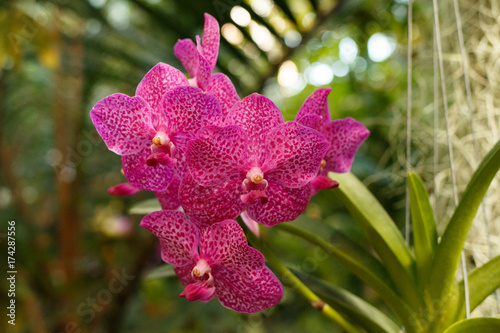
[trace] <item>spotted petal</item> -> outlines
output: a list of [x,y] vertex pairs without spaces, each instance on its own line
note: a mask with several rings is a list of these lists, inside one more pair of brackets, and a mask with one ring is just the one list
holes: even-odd
[[146,215],[142,220],[140,225],[152,232],[155,236],[159,238],[161,246],[161,256],[163,261],[178,266],[183,266],[198,260],[198,254],[199,232],[198,228],[188,220],[182,212],[163,210]]
[[197,76],[197,81],[198,87],[202,89],[203,91],[207,91],[212,69],[211,70],[210,65],[206,59],[200,54],[199,55],[199,66]]
[[329,171],[340,173],[347,172],[350,170],[356,151],[365,139],[369,136],[370,132],[359,122],[349,117],[345,119],[341,119],[330,122],[323,128],[323,132],[326,138],[331,144],[330,148],[326,154],[325,159],[327,163],[322,172],[326,174]]
[[158,110],[160,101],[163,95],[168,91],[178,86],[184,86],[189,84],[184,74],[177,69],[165,63],[158,63],[146,74],[137,87],[136,92],[136,96],[141,96],[150,106],[154,115],[153,118],[153,126],[156,128],[164,122]]
[[321,162],[327,152],[329,145],[324,136],[317,131],[292,121],[290,121],[271,130],[266,138],[265,153],[265,163],[262,169],[267,179],[272,179],[279,183],[285,187],[300,187],[305,185],[313,179],[317,174],[319,170]]
[[215,67],[218,55],[220,39],[219,25],[216,19],[210,15],[205,13],[204,17],[205,21],[204,26],[202,40],[202,47],[203,55],[208,62],[210,69],[210,73]]
[[322,117],[323,121],[325,122],[331,119],[328,108],[328,102],[327,98],[332,89],[330,88],[320,88],[313,92],[305,101],[299,110],[297,114],[295,119],[300,122],[301,118],[307,115],[316,115]]
[[220,127],[212,126],[203,128],[199,134],[197,139],[189,142],[188,147],[187,161],[190,172],[195,181],[201,185],[208,186],[213,186],[221,183],[234,174],[238,174],[241,167],[245,164],[247,157],[247,148],[248,142],[246,134],[239,126],[234,125],[230,125],[225,127]]
[[271,100],[261,95],[254,93],[234,105],[226,118],[224,123],[228,125],[231,124],[239,125],[247,133],[249,140],[249,158],[261,165],[264,155],[264,142],[267,135],[271,130],[284,122],[283,116]]
[[180,185],[180,180],[178,176],[174,175],[172,180],[165,191],[157,192],[155,194],[159,201],[161,206],[162,210],[174,210],[180,208],[180,203],[178,194]]
[[298,188],[285,188],[274,182],[270,181],[266,192],[268,196],[268,201],[265,205],[258,201],[247,208],[247,212],[252,219],[269,227],[273,226],[279,223],[296,219],[306,208],[309,202],[311,192],[310,185],[308,185]]
[[176,57],[180,60],[183,66],[187,71],[191,78],[195,78],[198,72],[199,63],[199,59],[198,55],[199,53],[195,44],[191,39],[181,39],[183,40],[178,40],[174,47],[174,53]]
[[166,119],[168,129],[173,133],[185,131],[194,131],[199,129],[204,126],[215,125],[219,125],[222,121],[222,116],[220,106],[215,96],[204,92],[199,88],[188,86],[182,86],[174,89],[166,93],[163,97],[161,104],[162,110]]
[[201,186],[188,174],[182,179],[181,186],[179,193],[181,204],[188,216],[196,218],[202,225],[207,225],[229,219],[235,219],[243,210],[245,206],[239,197],[244,193],[241,186],[242,181],[239,176],[235,176],[229,179],[220,185],[216,186]]
[[123,94],[113,94],[97,102],[91,111],[90,116],[97,131],[107,145],[108,149],[119,155],[127,155],[137,153],[146,146],[151,144],[151,140],[155,134],[151,124],[151,115],[152,111],[146,101],[140,97],[130,97]]
[[221,73],[216,73],[211,75],[209,83],[207,88],[207,92],[213,94],[219,101],[221,107],[223,118],[225,118],[228,114],[233,105],[239,101],[239,97],[233,84],[229,78],[225,75]]
[[158,191],[165,191],[172,180],[174,171],[172,166],[166,166],[159,164],[156,167],[148,166],[146,162],[147,158],[151,154],[151,150],[148,147],[136,154],[130,155],[122,156],[122,165],[126,179],[135,187],[143,190]]

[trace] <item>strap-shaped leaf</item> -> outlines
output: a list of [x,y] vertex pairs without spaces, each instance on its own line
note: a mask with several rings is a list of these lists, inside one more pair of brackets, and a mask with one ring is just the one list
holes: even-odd
[[340,183],[339,187],[332,190],[343,204],[346,206],[350,213],[360,224],[368,236],[371,244],[381,258],[386,268],[395,284],[398,291],[413,309],[418,309],[424,306],[422,295],[418,293],[416,286],[415,262],[400,232],[391,218],[381,205],[361,181],[358,180],[353,174],[349,173],[340,174],[334,173],[330,173],[330,177]]
[[[484,299],[494,292],[496,289],[500,288],[500,254],[483,265],[470,272],[468,276],[468,281],[470,300],[470,309],[473,310],[484,301]],[[461,309],[460,313],[465,315],[464,304],[464,292],[463,281],[461,281],[458,286],[461,294],[458,298],[461,303]]]
[[433,213],[426,190],[422,181],[418,175],[414,173],[409,173],[408,178],[408,186],[410,198],[410,202],[414,239],[414,246],[416,261],[418,281],[422,287],[426,280],[432,261],[437,244],[437,237],[436,226]]
[[362,299],[346,290],[321,279],[292,270],[292,272],[306,284],[314,292],[338,311],[351,319],[351,322],[354,322],[365,328],[368,332],[379,333],[396,333],[400,332],[400,327],[392,320],[374,306]]
[[147,273],[146,274],[144,278],[148,280],[162,278],[167,278],[171,277],[176,276],[175,272],[174,271],[173,265],[167,264],[165,264],[153,269]]
[[153,199],[149,199],[133,204],[128,211],[129,214],[141,215],[145,215],[153,212],[162,210],[162,209],[159,202],[157,198],[151,198]]
[[428,289],[432,298],[436,299],[451,290],[454,284],[455,273],[457,269],[460,259],[460,255],[477,211],[486,192],[490,184],[500,167],[500,140],[490,151],[478,167],[467,186],[445,230],[437,249],[428,281]]
[[[296,235],[320,247],[329,254],[350,270],[369,286],[377,292],[384,301],[398,316],[406,326],[410,325],[409,321],[413,312],[409,305],[395,293],[393,285],[387,272],[378,260],[362,248],[352,241],[345,237],[336,236],[333,240],[334,245],[317,236],[289,224],[283,223],[274,227]],[[418,326],[419,323],[414,323]]]
[[474,318],[463,320],[452,325],[445,330],[444,333],[471,333],[475,332],[486,333],[496,333],[500,332],[500,318],[481,317],[479,318]]

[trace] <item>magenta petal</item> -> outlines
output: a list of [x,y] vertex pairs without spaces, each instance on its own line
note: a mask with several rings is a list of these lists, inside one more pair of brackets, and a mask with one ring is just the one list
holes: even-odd
[[324,172],[331,171],[339,173],[347,172],[350,170],[356,151],[365,139],[369,136],[370,132],[359,122],[349,117],[348,118],[336,120],[329,123],[323,128],[323,132],[326,138],[331,144],[330,148],[326,154],[325,159],[327,163],[323,170]]
[[175,175],[165,191],[155,192],[155,194],[158,199],[163,210],[175,210],[180,207],[180,203],[178,194],[180,185],[180,178]]
[[201,282],[191,284],[187,285],[183,292],[178,297],[184,297],[190,302],[198,300],[202,302],[207,302],[211,300],[215,295],[216,288],[214,286],[210,286],[205,283]]
[[122,183],[108,189],[107,192],[112,195],[119,196],[130,196],[135,194],[141,191],[141,190],[135,187],[128,183]]
[[254,313],[274,306],[279,303],[283,296],[283,288],[280,282],[274,274],[265,265],[260,269],[253,270],[250,274],[245,274],[237,269],[223,269],[216,268],[213,272],[218,298],[222,305],[230,309],[243,313]]
[[221,73],[216,73],[211,75],[209,83],[207,88],[207,92],[213,94],[219,101],[221,107],[223,118],[225,118],[228,114],[233,105],[239,101],[239,97],[234,86],[229,78],[225,75]]
[[248,211],[243,211],[240,216],[242,220],[252,233],[256,235],[256,236],[260,238],[260,229],[258,223],[252,219],[250,217],[247,212]]
[[181,186],[179,193],[181,204],[188,216],[196,218],[200,223],[205,225],[210,224],[228,219],[235,219],[243,210],[245,206],[240,199],[240,195],[244,193],[241,187],[242,180],[239,176],[229,179],[225,182],[215,187],[208,187],[202,186],[195,182],[193,178],[188,174],[182,179]]
[[198,253],[199,231],[197,227],[188,220],[182,212],[163,210],[146,215],[139,224],[153,233],[160,240],[162,260],[176,266],[183,266],[192,263],[194,264],[198,258]]
[[211,74],[211,69],[209,64],[207,60],[200,54],[199,55],[199,67],[197,75],[197,81],[198,87],[202,89],[203,91],[207,91],[208,86]]
[[205,21],[204,26],[202,38],[202,47],[204,57],[208,62],[211,73],[215,67],[218,55],[220,39],[219,25],[216,19],[209,14],[205,13],[204,17]]
[[325,122],[331,119],[328,109],[328,94],[331,92],[332,88],[320,88],[313,92],[305,101],[299,110],[296,116],[295,120],[299,121],[304,116],[313,114],[322,117],[324,122]]
[[291,221],[297,218],[306,208],[309,202],[310,196],[310,184],[299,188],[285,188],[280,186],[276,183],[270,181],[266,191],[268,196],[269,201],[265,204],[263,204],[258,201],[252,205],[247,207],[247,212],[252,219],[269,227],[287,221]]
[[325,176],[317,176],[312,180],[310,184],[311,188],[311,196],[313,196],[319,192],[319,191],[324,189],[335,188],[339,186],[339,183]]
[[199,62],[198,54],[199,53],[195,44],[191,39],[184,39],[182,40],[178,40],[174,47],[174,53],[176,57],[180,60],[183,66],[187,71],[191,78],[195,78],[198,72]]
[[[222,266],[238,264],[234,262],[234,258],[238,256],[240,252],[245,252],[248,246],[245,235],[242,229],[236,221],[228,219],[224,221],[212,224],[208,227],[203,229],[200,236],[200,243],[199,250],[200,257],[205,259],[211,267],[218,265]],[[256,268],[261,268],[264,263],[264,259],[262,255],[260,265]]]
[[153,126],[156,128],[163,123],[163,119],[160,118],[158,107],[162,96],[168,91],[178,86],[184,86],[189,84],[184,74],[177,69],[165,63],[158,63],[146,74],[137,87],[136,92],[136,96],[141,96],[150,106],[156,119],[153,119]]
[[151,140],[154,135],[151,122],[151,117],[152,111],[146,101],[140,97],[131,97],[118,93],[109,96],[97,102],[91,111],[90,116],[97,131],[107,145],[108,149],[119,155],[124,155],[133,154],[138,152],[147,145],[151,145]]
[[215,96],[205,93],[199,88],[187,86],[178,87],[166,93],[161,101],[161,105],[167,124],[167,128],[173,133],[185,131],[194,131],[204,126],[213,125],[219,125],[222,121],[222,116],[220,106]]
[[249,138],[249,146],[250,158],[259,164],[261,164],[264,154],[264,141],[270,130],[276,127],[284,122],[283,116],[271,100],[261,95],[255,93],[246,97],[239,102],[235,104],[227,116],[224,123],[239,125],[247,134]]
[[159,164],[155,167],[149,166],[147,164],[147,158],[150,156],[151,152],[149,148],[145,148],[140,152],[136,154],[124,156],[122,158],[122,165],[125,176],[132,185],[140,189],[154,191],[165,191],[172,180],[174,171],[172,166],[166,166]]
[[300,118],[297,122],[303,125],[321,132],[321,131],[324,121],[323,117],[317,115],[311,114],[310,115],[306,115]]
[[193,259],[193,261],[186,264],[187,265],[179,266],[174,266],[174,270],[180,281],[184,286],[186,286],[197,281],[196,280],[192,275],[192,271],[196,264]]
[[208,186],[216,185],[222,182],[232,175],[239,173],[239,169],[246,163],[248,143],[246,133],[238,126],[231,125],[224,127],[220,127],[212,126],[203,128],[198,135],[198,139],[191,141],[188,145],[187,161],[190,172],[195,181],[201,185]]
[[291,121],[272,129],[266,138],[265,153],[265,163],[262,169],[266,175],[266,179],[271,178],[286,187],[300,187],[305,185],[309,182],[317,175],[322,160],[329,147],[329,143],[326,141],[324,136],[317,131],[292,121]]

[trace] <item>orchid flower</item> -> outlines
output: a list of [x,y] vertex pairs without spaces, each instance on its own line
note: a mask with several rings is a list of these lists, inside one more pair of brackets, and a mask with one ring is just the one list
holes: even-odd
[[248,245],[243,231],[235,220],[226,220],[201,229],[197,223],[187,219],[183,213],[175,211],[161,211],[149,214],[142,219],[141,225],[159,238],[161,246],[161,256],[164,261],[173,265],[176,273],[185,289],[179,296],[191,301],[199,300],[206,303],[216,296],[223,306],[244,313],[254,313],[276,305],[281,299],[283,295],[283,287],[277,278],[265,265],[264,256],[258,251]]
[[[312,129],[295,122],[284,123],[283,117],[275,105],[266,97],[256,94],[252,94],[233,106],[232,110],[226,118],[224,127],[208,126],[197,133],[197,138],[188,144],[187,159],[189,174],[181,183],[180,200],[187,214],[197,218],[215,221],[238,216],[246,205],[249,217],[258,222],[270,226],[281,222],[293,220],[305,210],[310,198],[308,183],[317,175],[322,160],[329,146],[323,135]],[[210,207],[210,202],[216,203]]]

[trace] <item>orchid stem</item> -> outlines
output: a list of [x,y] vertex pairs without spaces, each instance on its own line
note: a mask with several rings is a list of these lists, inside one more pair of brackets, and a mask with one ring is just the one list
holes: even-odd
[[276,273],[281,277],[281,281],[288,287],[296,290],[304,297],[308,300],[312,307],[317,309],[328,318],[343,328],[346,332],[355,333],[360,333],[361,331],[350,323],[339,313],[319,297],[312,291],[298,278],[276,257],[266,245],[251,232],[247,233],[247,237],[252,245],[264,254],[266,260]]

